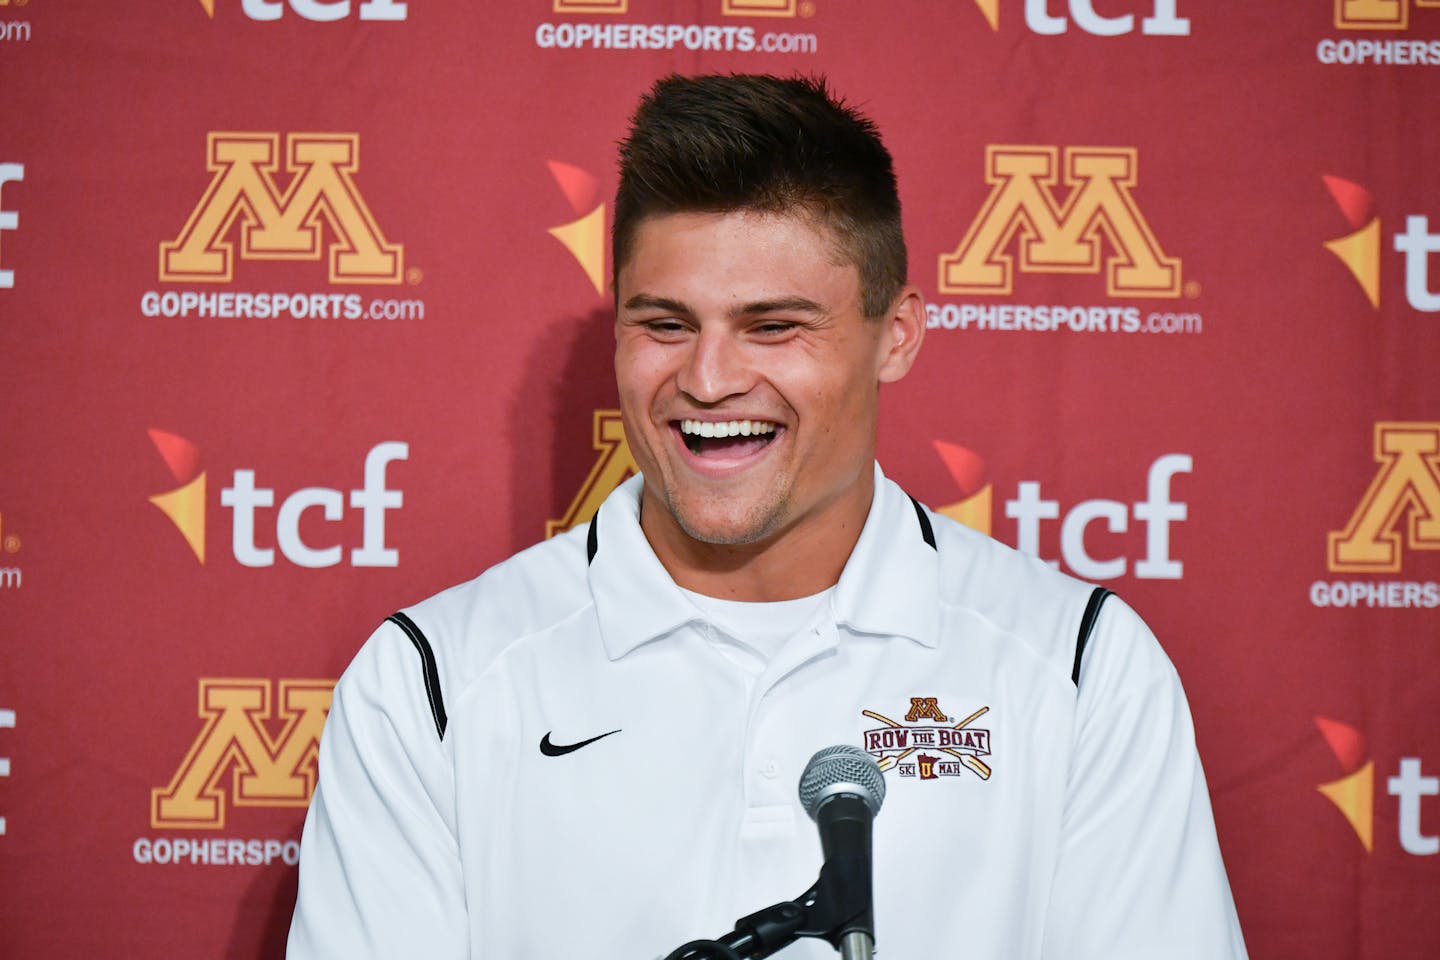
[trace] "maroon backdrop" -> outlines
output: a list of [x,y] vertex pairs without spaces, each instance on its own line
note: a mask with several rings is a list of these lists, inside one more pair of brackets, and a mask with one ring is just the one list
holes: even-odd
[[1432,956],[1440,939],[1440,666],[1440,133],[1440,2],[1427,0],[1126,0],[506,0],[170,0],[149,4],[0,0],[0,437],[0,956],[280,956],[294,898],[296,845],[331,683],[383,616],[580,519],[632,468],[612,411],[608,222],[616,140],[638,95],[667,71],[822,71],[884,129],[900,171],[914,278],[929,298],[931,329],[917,370],[884,397],[881,455],[886,470],[931,505],[1117,590],[1149,619],[1186,680],[1240,916],[1253,956],[1366,959]]

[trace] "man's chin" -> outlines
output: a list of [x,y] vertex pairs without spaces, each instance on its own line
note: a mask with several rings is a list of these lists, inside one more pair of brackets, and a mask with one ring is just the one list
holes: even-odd
[[749,510],[739,512],[733,509],[689,509],[684,506],[671,505],[668,510],[677,527],[688,537],[697,542],[718,546],[738,546],[760,542],[769,538],[780,526],[781,512],[777,506],[757,505]]

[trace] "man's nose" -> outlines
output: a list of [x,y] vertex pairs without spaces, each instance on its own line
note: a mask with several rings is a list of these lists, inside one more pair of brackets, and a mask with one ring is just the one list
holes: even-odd
[[677,387],[697,403],[715,404],[729,397],[746,393],[753,384],[754,375],[744,346],[726,331],[702,330],[693,342],[688,356],[677,377]]

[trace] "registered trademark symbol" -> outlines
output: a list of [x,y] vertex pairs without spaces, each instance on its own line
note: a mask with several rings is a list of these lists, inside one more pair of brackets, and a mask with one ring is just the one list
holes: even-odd
[[1188,299],[1198,299],[1201,294],[1201,286],[1199,282],[1191,280],[1185,283],[1183,287],[1183,294]]
[[4,547],[5,551],[12,554],[19,552],[21,545],[20,537],[16,535],[9,535],[4,538]]
[[803,0],[799,6],[799,15],[803,18],[809,18],[815,16],[815,4],[810,0]]
[[418,268],[412,267],[406,270],[405,277],[407,283],[412,286],[420,284],[423,280],[424,276],[423,271]]

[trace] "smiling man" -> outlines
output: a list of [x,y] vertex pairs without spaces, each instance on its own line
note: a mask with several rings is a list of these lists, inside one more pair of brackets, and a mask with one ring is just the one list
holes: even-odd
[[924,329],[922,302],[913,287],[897,291],[874,318],[865,316],[857,270],[828,228],[809,214],[744,209],[725,212],[679,212],[650,217],[634,227],[630,255],[619,270],[616,367],[626,433],[643,475],[640,520],[646,540],[679,586],[708,596],[749,601],[779,601],[814,595],[836,583],[871,507],[879,384],[903,377],[914,360]]
[[[731,75],[662,80],[642,102],[623,150],[614,228],[616,372],[628,441],[643,473],[615,490],[588,525],[519,554],[475,579],[391,617],[362,649],[338,685],[321,748],[320,779],[305,829],[291,957],[652,958],[809,887],[821,862],[818,840],[794,792],[804,762],[821,746],[852,743],[874,755],[890,785],[874,838],[876,941],[887,957],[962,956],[1024,960],[1245,957],[1183,694],[1168,658],[1128,606],[929,511],[885,478],[874,458],[881,387],[911,370],[925,329],[921,295],[909,284],[892,162],[872,124],[828,94],[822,82]],[[828,943],[810,940],[785,948],[786,958],[834,956]]]

